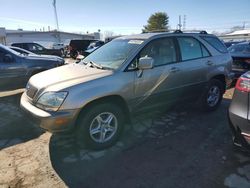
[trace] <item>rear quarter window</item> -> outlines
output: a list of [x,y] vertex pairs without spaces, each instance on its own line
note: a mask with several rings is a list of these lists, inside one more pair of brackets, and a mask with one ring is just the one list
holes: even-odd
[[203,39],[218,51],[222,53],[227,53],[228,51],[226,47],[218,38],[210,36],[202,36],[201,38]]

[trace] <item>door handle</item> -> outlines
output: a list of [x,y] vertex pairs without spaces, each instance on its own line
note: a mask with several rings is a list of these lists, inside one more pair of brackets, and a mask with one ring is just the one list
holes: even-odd
[[215,64],[211,61],[207,61],[206,64],[211,66],[211,65]]
[[180,69],[176,67],[172,67],[170,70],[170,72],[174,73],[180,71]]

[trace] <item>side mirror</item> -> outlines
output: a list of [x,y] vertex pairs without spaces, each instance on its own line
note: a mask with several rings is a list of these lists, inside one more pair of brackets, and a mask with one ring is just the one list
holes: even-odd
[[150,57],[143,57],[139,59],[138,68],[141,70],[148,69],[152,69],[154,65],[154,59]]
[[3,59],[4,62],[6,63],[10,63],[14,61],[13,57],[9,54],[6,54]]

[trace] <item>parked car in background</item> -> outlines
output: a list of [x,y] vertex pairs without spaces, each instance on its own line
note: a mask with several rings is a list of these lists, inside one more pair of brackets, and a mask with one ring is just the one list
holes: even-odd
[[10,45],[12,46],[19,47],[37,54],[49,55],[53,55],[61,57],[62,55],[63,57],[63,54],[61,50],[59,49],[50,49],[46,48],[43,46],[37,43],[14,43]]
[[53,49],[60,49],[61,50],[65,48],[65,45],[62,43],[53,43],[51,47]]
[[90,45],[92,47],[97,47],[98,43],[99,45],[103,44],[102,41],[94,40],[90,40],[86,39],[84,40],[71,40],[69,44],[69,53],[70,57],[75,58],[80,54],[81,55],[85,56],[90,53],[87,52],[86,54],[85,51],[89,49],[90,49]]
[[74,130],[79,144],[86,142],[88,146],[97,149],[101,149],[110,146],[116,142],[123,129],[124,122],[129,120],[131,115],[143,113],[143,111],[166,107],[180,102],[189,101],[193,101],[198,102],[203,110],[210,111],[216,110],[219,106],[222,100],[222,96],[226,89],[231,83],[233,75],[231,72],[232,59],[225,46],[216,36],[208,34],[204,31],[200,33],[183,33],[179,31],[172,33],[151,33],[128,36],[115,39],[99,48],[85,58],[78,64],[65,65],[65,66],[37,74],[30,79],[26,91],[22,96],[21,101],[21,106],[31,117],[37,121],[42,128],[51,132],[62,132]]
[[224,42],[225,46],[228,48],[236,44],[241,43],[238,41],[231,41],[229,42]]
[[244,43],[239,43],[232,46],[228,48],[228,50],[231,55],[233,59],[232,69],[235,74],[236,79],[237,78],[246,72],[250,70],[250,42],[242,42]]
[[36,54],[27,50],[17,47],[12,46],[8,46],[9,48],[21,54],[31,56],[38,56],[43,57],[47,58],[46,57],[50,59],[56,59],[54,60],[64,61],[64,59],[58,56],[50,55],[46,55]]
[[233,143],[238,146],[242,147],[249,150],[250,152],[250,115],[250,99],[249,101],[250,93],[250,72],[248,72],[239,77],[239,78],[236,84],[234,93],[229,109],[229,124],[231,128],[232,132],[233,139]]
[[76,60],[77,64],[79,62],[91,53],[103,45],[104,45],[104,42],[102,41],[93,41],[95,42],[91,42],[90,44],[84,52],[80,53],[79,52],[76,58],[77,62]]
[[53,43],[51,47],[53,49],[55,49],[60,50],[62,55],[60,56],[62,57],[66,57],[67,53],[67,48],[65,44],[63,43]]
[[29,78],[33,75],[39,72],[63,65],[65,60],[52,57],[46,57],[35,55],[24,55],[9,48],[0,44],[0,89],[1,91],[11,89],[16,89],[25,87]]
[[95,42],[91,42],[89,46],[87,48],[83,53],[82,55],[85,57],[91,53],[95,50],[103,45],[104,45],[104,41],[93,41]]

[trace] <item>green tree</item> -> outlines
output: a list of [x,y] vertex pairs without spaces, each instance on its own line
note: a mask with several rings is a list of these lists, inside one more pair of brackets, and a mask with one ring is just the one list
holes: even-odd
[[146,32],[161,31],[168,31],[169,29],[169,25],[168,27],[169,22],[169,18],[167,14],[168,13],[162,12],[157,12],[153,14],[149,17],[147,25],[145,25],[142,31],[142,32]]

